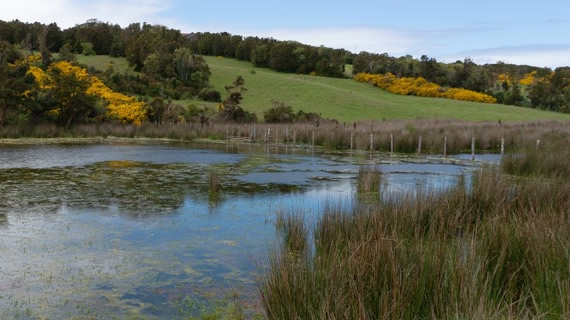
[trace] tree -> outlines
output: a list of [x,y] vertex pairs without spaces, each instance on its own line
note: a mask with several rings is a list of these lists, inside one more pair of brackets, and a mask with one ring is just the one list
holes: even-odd
[[26,92],[31,89],[33,83],[33,79],[26,76],[27,71],[27,67],[24,65],[13,64],[17,61],[22,58],[20,52],[12,45],[4,41],[0,41],[0,126],[3,126],[9,112],[17,112],[18,108],[23,106],[29,101],[26,96]]
[[221,119],[225,121],[244,122],[254,122],[258,119],[255,114],[245,111],[240,105],[240,103],[243,98],[243,93],[247,92],[247,89],[244,87],[245,81],[244,77],[238,76],[230,86],[225,86],[226,91],[228,94],[227,98],[223,101],[221,111],[220,109]]
[[57,119],[58,123],[67,127],[76,122],[85,122],[90,116],[92,117],[97,113],[95,109],[96,105],[96,97],[87,93],[87,90],[90,86],[90,79],[85,69],[69,67],[69,64],[57,64],[53,63],[48,70],[50,78],[49,92],[52,97],[57,103],[57,107],[56,112],[58,116]]

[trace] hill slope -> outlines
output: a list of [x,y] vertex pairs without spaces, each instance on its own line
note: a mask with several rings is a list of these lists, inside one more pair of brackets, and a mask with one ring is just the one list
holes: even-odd
[[[245,87],[249,90],[244,96],[243,105],[247,110],[256,112],[261,119],[264,111],[271,107],[271,99],[283,101],[297,110],[301,109],[307,112],[316,112],[324,117],[347,121],[374,119],[405,119],[426,118],[455,119],[475,121],[488,120],[544,120],[549,119],[570,121],[570,115],[512,106],[458,101],[445,99],[395,95],[363,83],[359,83],[350,79],[340,79],[281,73],[267,69],[254,67],[251,63],[225,58],[209,57],[205,58],[212,72],[210,80],[212,86],[224,94],[224,86],[231,84],[238,74],[246,79]],[[80,62],[100,68],[104,63],[104,57],[81,57]]]

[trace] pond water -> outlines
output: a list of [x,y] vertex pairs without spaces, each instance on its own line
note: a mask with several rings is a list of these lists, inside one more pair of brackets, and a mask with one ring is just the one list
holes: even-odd
[[[461,175],[485,163],[499,161],[496,156],[485,156],[474,162],[462,155],[446,159],[434,157],[394,157],[384,154],[330,154],[284,148],[260,148],[245,146],[178,144],[135,145],[56,144],[52,145],[0,145],[0,319],[79,318],[187,318],[206,314],[214,316],[242,312],[248,317],[256,317],[262,314],[255,286],[257,267],[265,262],[269,251],[276,242],[275,220],[277,211],[297,208],[313,218],[327,201],[349,200],[354,193],[358,165],[379,164],[383,173],[383,191],[398,192],[422,186],[441,187],[452,184]],[[212,169],[220,174],[222,186],[219,196],[212,196],[208,189],[208,175]]]

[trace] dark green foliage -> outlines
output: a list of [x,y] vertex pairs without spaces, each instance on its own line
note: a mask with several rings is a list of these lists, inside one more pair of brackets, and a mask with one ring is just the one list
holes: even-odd
[[4,41],[0,41],[0,126],[2,126],[10,115],[26,109],[30,103],[30,100],[24,98],[24,92],[33,88],[34,84],[33,76],[26,76],[27,69],[25,66],[11,67],[8,65],[21,58],[21,54],[19,50],[12,45]]
[[222,104],[224,109],[221,109],[219,114],[220,120],[225,121],[244,123],[253,122],[257,122],[257,116],[253,113],[248,112],[243,109],[240,104],[240,103],[243,98],[243,94],[248,91],[244,86],[245,80],[242,76],[237,76],[232,85],[225,87],[228,95]]
[[352,61],[352,53],[345,50],[311,46],[289,41],[279,41],[272,39],[253,37],[244,37],[232,35],[225,33],[195,33],[188,36],[190,48],[198,53],[206,55],[224,56],[252,62],[256,67],[268,67],[277,71],[306,74],[313,72],[323,76],[338,77],[343,77],[344,64]]
[[294,122],[297,118],[297,114],[294,113],[291,106],[288,106],[283,102],[273,100],[272,103],[273,107],[269,109],[264,112],[264,118],[265,122],[270,123],[289,123]]
[[200,91],[199,98],[205,101],[217,102],[221,102],[221,95],[219,91],[213,90],[204,89]]

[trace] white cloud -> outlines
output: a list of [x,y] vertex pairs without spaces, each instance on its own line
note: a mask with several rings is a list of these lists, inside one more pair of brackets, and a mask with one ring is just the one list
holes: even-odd
[[504,47],[467,51],[462,52],[445,57],[444,60],[449,62],[459,60],[468,57],[472,58],[476,63],[494,63],[498,61],[502,61],[507,63],[532,65],[533,66],[554,68],[562,66],[570,66],[570,42],[565,44],[545,45],[529,45]]
[[96,18],[107,22],[116,23],[125,26],[132,22],[138,22],[147,21],[152,22],[157,19],[158,15],[169,8],[170,1],[166,0],[123,0],[125,1],[101,0],[84,1],[78,0],[29,0],[25,1],[9,1],[9,4],[2,4],[2,9],[0,12],[0,19],[7,21],[16,19],[27,22],[39,22],[46,23],[57,22],[60,27],[65,28],[70,27],[84,22],[89,19]]

